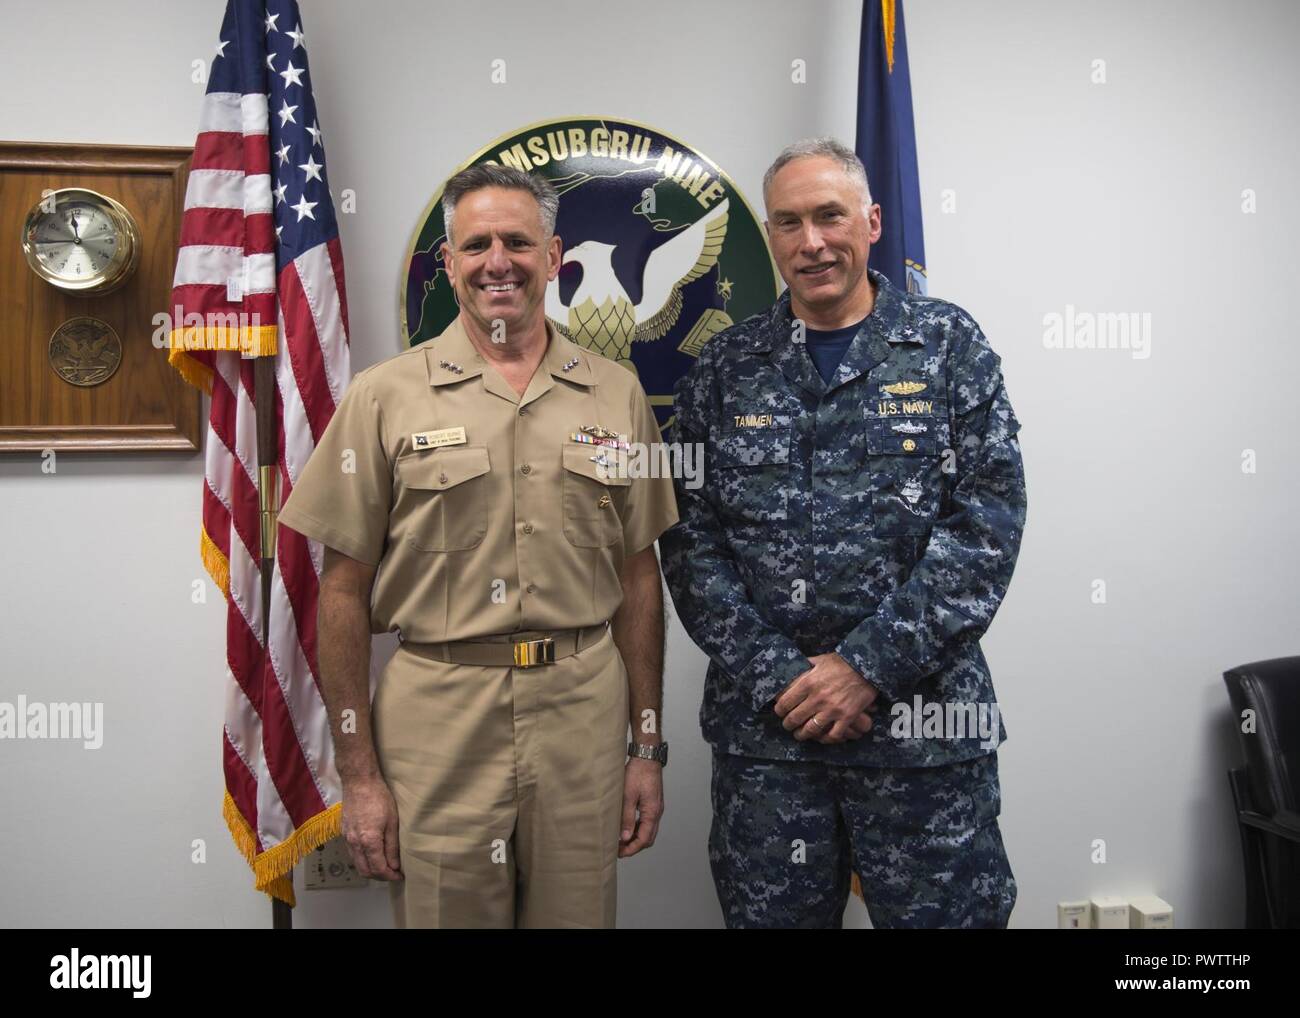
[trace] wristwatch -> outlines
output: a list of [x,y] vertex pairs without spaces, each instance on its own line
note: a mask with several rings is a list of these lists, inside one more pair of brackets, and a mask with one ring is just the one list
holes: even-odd
[[628,749],[629,757],[658,761],[661,765],[666,767],[668,756],[668,742],[662,742],[657,746],[647,746],[629,742]]

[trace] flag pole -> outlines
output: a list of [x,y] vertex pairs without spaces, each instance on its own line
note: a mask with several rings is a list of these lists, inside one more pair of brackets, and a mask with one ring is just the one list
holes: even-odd
[[[261,629],[263,646],[269,654],[270,642],[269,626],[279,504],[278,439],[275,409],[275,354],[254,358],[255,415],[257,439],[258,483],[260,519]],[[292,929],[292,909],[284,901],[272,895],[272,924],[274,929]],[[294,874],[291,868],[287,876],[291,882]]]

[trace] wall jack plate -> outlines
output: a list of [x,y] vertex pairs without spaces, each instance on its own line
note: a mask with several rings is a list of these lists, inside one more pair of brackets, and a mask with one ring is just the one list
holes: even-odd
[[309,891],[349,887],[362,887],[368,885],[368,880],[360,875],[353,864],[345,840],[338,836],[313,851],[303,859],[305,886]]

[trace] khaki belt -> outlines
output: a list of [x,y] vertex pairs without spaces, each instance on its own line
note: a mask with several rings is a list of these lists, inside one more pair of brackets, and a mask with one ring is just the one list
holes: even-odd
[[462,641],[435,643],[418,643],[403,641],[401,646],[418,654],[449,663],[490,666],[531,667],[552,663],[595,645],[609,631],[606,623],[583,628],[548,632],[528,632],[503,635],[499,638],[483,641]]

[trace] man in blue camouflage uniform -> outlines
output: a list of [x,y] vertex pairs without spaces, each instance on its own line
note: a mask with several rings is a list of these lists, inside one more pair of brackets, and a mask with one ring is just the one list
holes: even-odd
[[1016,421],[995,354],[973,319],[955,304],[903,292],[865,264],[882,227],[859,159],[841,143],[824,139],[790,146],[763,179],[768,235],[787,290],[772,308],[716,335],[676,389],[673,440],[704,444],[705,486],[677,485],[681,522],[661,537],[665,574],[684,628],[710,658],[700,722],[714,750],[710,861],[728,927],[839,927],[853,872],[858,875],[874,927],[1005,927],[1017,893],[997,823],[1001,803],[996,751],[1005,735],[979,638],[990,624],[1011,579],[1027,508]]

